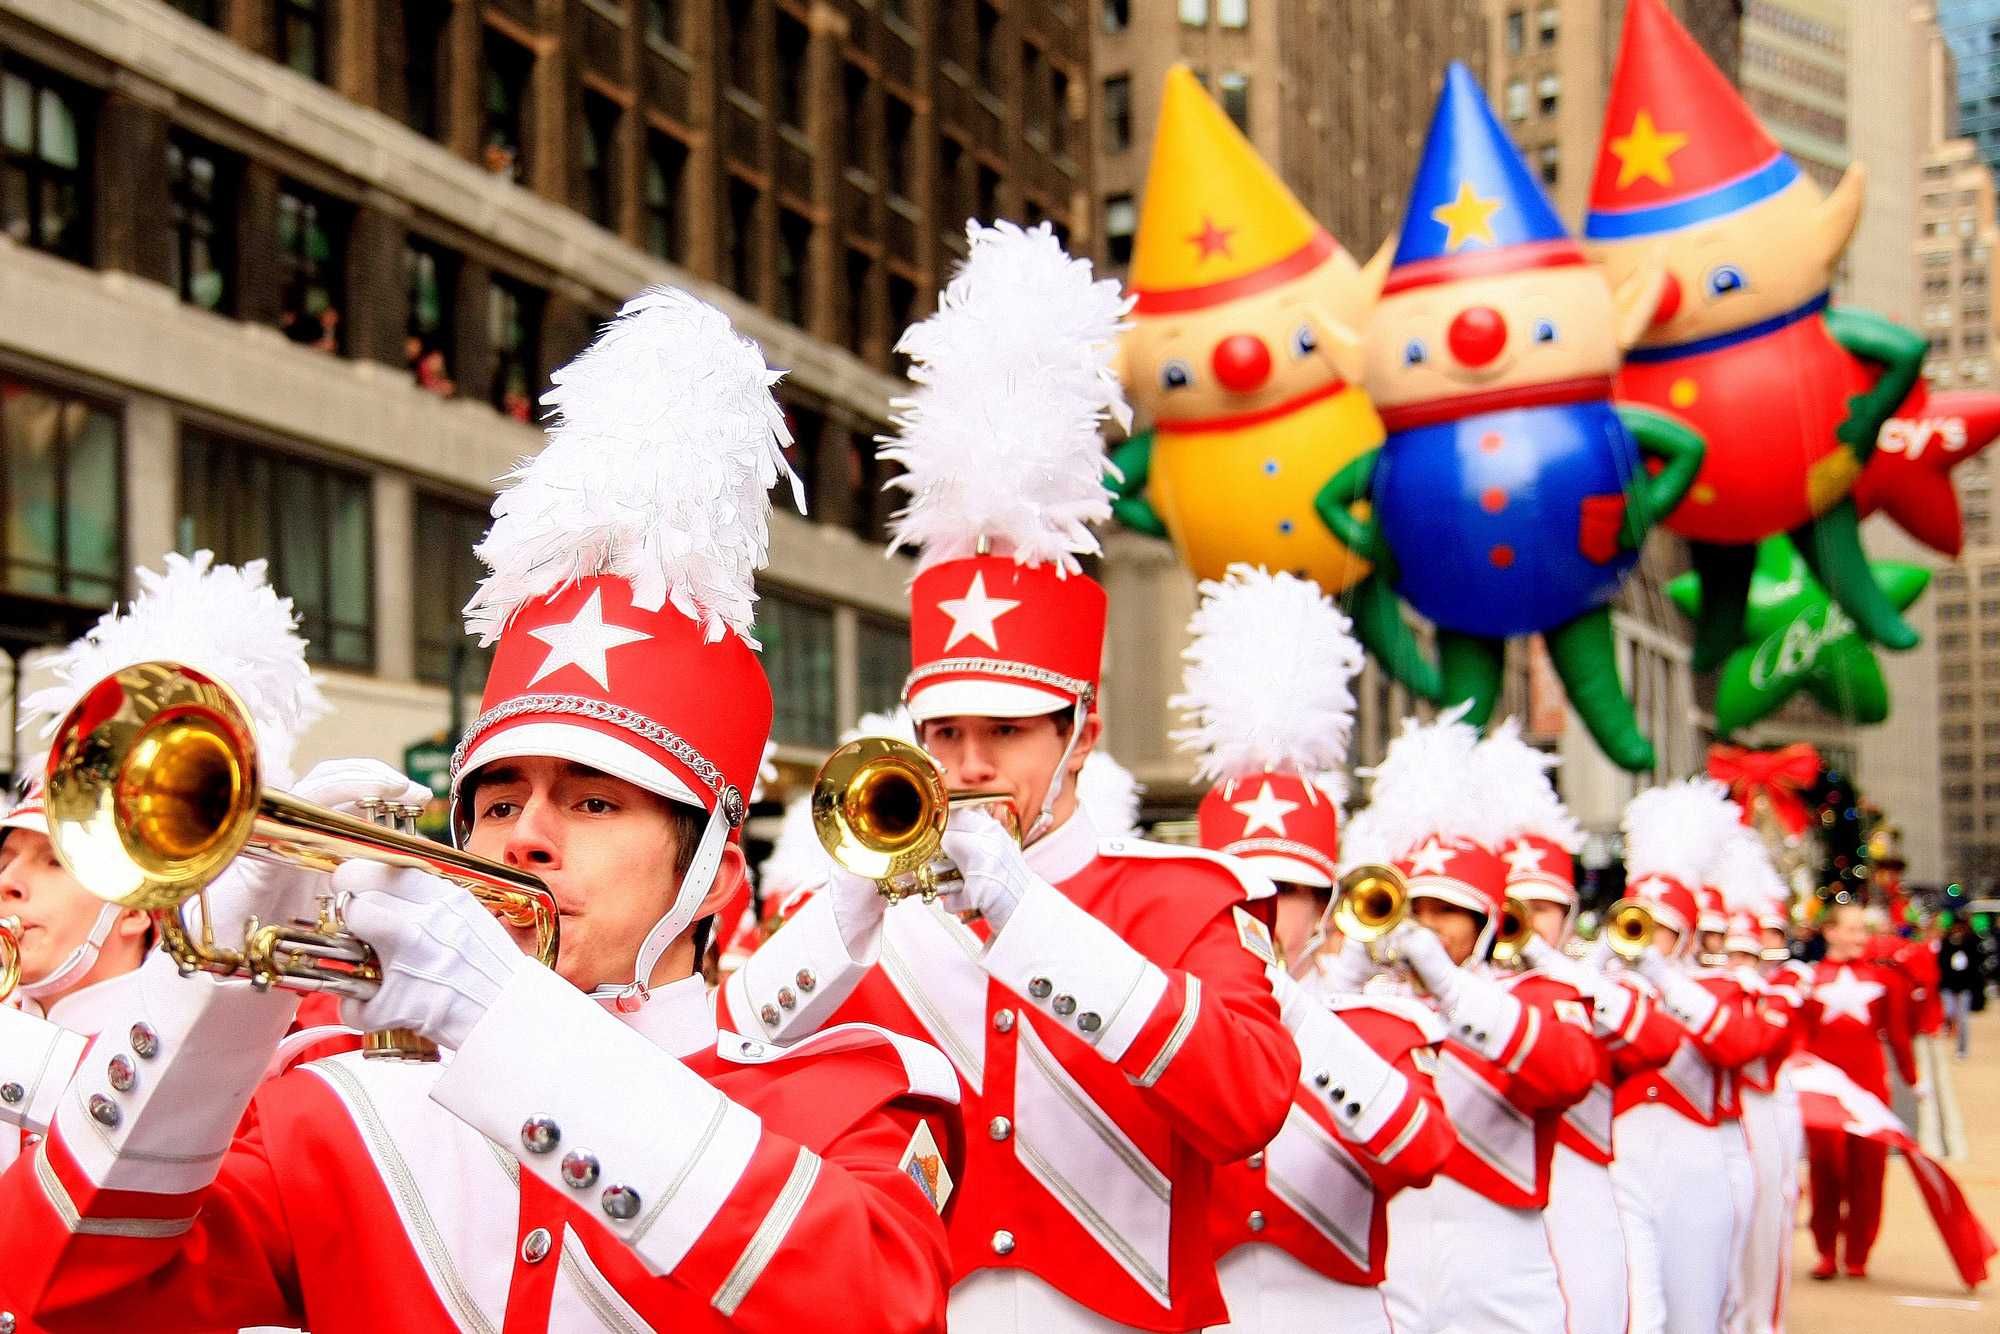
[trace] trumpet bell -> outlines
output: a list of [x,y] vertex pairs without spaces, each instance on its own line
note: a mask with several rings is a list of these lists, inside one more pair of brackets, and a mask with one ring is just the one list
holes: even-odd
[[18,916],[0,917],[0,1002],[4,1002],[18,986],[21,978],[21,923]]
[[1399,870],[1387,864],[1364,864],[1355,867],[1340,878],[1337,887],[1338,893],[1333,910],[1333,923],[1343,936],[1367,944],[1379,940],[1395,929],[1408,915],[1409,895],[1407,882]]
[[949,815],[950,799],[940,769],[920,749],[893,737],[862,737],[836,750],[819,772],[812,793],[812,815],[816,833],[831,856],[853,874],[879,882],[914,873],[936,856]]
[[1527,949],[1534,936],[1531,911],[1527,904],[1519,898],[1509,895],[1505,899],[1500,923],[1491,952],[1493,962],[1502,967],[1515,968],[1525,963]]
[[1638,900],[1624,899],[1612,906],[1605,916],[1604,935],[1613,952],[1628,961],[1638,959],[1653,942],[1656,926],[1654,915],[1646,904]]

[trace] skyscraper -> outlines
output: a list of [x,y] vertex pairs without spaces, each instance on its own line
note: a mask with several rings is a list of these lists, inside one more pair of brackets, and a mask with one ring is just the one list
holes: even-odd
[[1990,168],[2000,168],[2000,0],[1941,0],[1936,6],[1937,25],[1956,62],[1958,134],[1975,145],[1977,156]]

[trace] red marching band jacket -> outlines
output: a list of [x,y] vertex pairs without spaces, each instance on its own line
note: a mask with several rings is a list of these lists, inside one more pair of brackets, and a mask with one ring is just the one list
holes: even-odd
[[1273,1142],[1286,1122],[1302,1063],[1264,972],[1271,956],[1266,930],[1240,906],[1269,883],[1228,857],[1129,838],[1100,839],[1081,812],[1028,848],[1028,862],[1048,884],[1033,887],[998,936],[911,898],[885,914],[879,963],[851,959],[824,894],[813,897],[717,993],[724,1024],[786,1044],[828,1022],[862,1020],[935,1043],[958,1069],[967,1150],[950,1224],[953,1282],[986,1268],[1020,1268],[1109,1321],[1157,1331],[1184,1331],[1227,1321],[1209,1238],[1210,1185],[1217,1165],[1238,1162]]
[[[1679,1046],[1686,1032],[1644,992],[1618,979],[1607,978],[1593,984],[1603,989],[1594,1009],[1598,1067],[1589,1093],[1565,1111],[1558,1132],[1558,1142],[1589,1161],[1608,1166],[1615,1156],[1614,1127],[1618,1082],[1665,1065]],[[1614,998],[1605,997],[1610,988],[1621,994]]]
[[[371,1062],[352,1052],[262,1080],[291,1016],[290,1000],[207,978],[180,979],[163,956],[142,968],[134,1003],[87,1056],[44,1141],[0,1180],[0,1253],[8,1257],[9,1287],[51,1331],[301,1325],[325,1334],[376,1334],[389,1310],[398,1330],[435,1334],[482,1328],[504,1334],[601,1327],[942,1331],[948,1255],[939,1211],[947,1201],[956,1122],[942,1113],[955,1091],[948,1064],[922,1045],[871,1030],[846,1028],[794,1053],[715,1031],[698,978],[655,991],[643,1035],[539,967],[510,982],[463,1050],[444,1066]],[[666,1135],[658,1109],[671,1105],[701,1123]]]
[[[1787,1028],[1769,1021],[1758,997],[1750,995],[1733,971],[1698,967],[1688,974],[1717,1001],[1714,1011],[1698,1032],[1688,1027],[1671,1057],[1657,1068],[1640,1070],[1620,1080],[1615,1090],[1615,1110],[1620,1113],[1647,1102],[1660,1102],[1700,1125],[1714,1127],[1741,1114],[1735,1085],[1740,1067],[1784,1046]],[[1658,994],[1650,995],[1660,1005]]]
[[1907,1085],[1918,1082],[1911,1036],[1911,1022],[1906,990],[1886,967],[1865,962],[1834,963],[1823,960],[1813,966],[1810,987],[1797,1019],[1803,1048],[1839,1067],[1863,1088],[1887,1102],[1889,1095],[1884,1043],[1893,1054],[1899,1072]]
[[[1409,999],[1354,996],[1311,1002],[1305,1015],[1286,1014],[1304,1061],[1283,1131],[1263,1151],[1217,1169],[1210,1206],[1216,1259],[1246,1244],[1276,1246],[1324,1277],[1360,1287],[1383,1282],[1388,1245],[1387,1204],[1399,1190],[1425,1188],[1451,1155],[1458,1139],[1432,1080],[1444,1027],[1427,1007]],[[1402,1076],[1401,1096],[1360,1121],[1361,1104],[1350,1103],[1340,1043],[1327,1040],[1326,1025],[1340,1025]]]

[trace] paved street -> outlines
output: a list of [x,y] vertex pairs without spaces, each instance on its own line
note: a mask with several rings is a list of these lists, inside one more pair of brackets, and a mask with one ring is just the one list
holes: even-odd
[[[1794,1241],[1794,1279],[1790,1329],[1797,1334],[1951,1334],[2000,1331],[2000,1261],[1992,1278],[1972,1295],[1963,1289],[1904,1163],[1892,1158],[1887,1182],[1883,1234],[1872,1256],[1869,1279],[1816,1282],[1808,1276],[1817,1256],[1806,1224],[1808,1203],[1802,1198]],[[2000,1237],[2000,1006],[1973,1016],[1971,1055],[1961,1063],[1948,1047],[1941,1048],[1943,1075],[1950,1083],[1963,1129],[1964,1158],[1945,1162],[1988,1229]],[[1955,1150],[1959,1135],[1947,1133],[1947,1141]]]

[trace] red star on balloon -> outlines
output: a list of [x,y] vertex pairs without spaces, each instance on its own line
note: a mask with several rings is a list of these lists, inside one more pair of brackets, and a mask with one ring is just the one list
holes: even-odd
[[1229,245],[1230,240],[1237,228],[1220,228],[1209,218],[1204,216],[1202,230],[1186,239],[1199,248],[1198,261],[1204,261],[1218,254],[1226,257],[1230,256]]
[[1962,547],[1963,529],[1957,497],[1950,479],[1950,469],[1979,453],[2000,434],[2000,393],[1960,392],[1929,395],[1921,382],[1879,435],[1876,449],[1853,491],[1857,509],[1863,518],[1880,508],[1915,539],[1945,555],[1955,557]]

